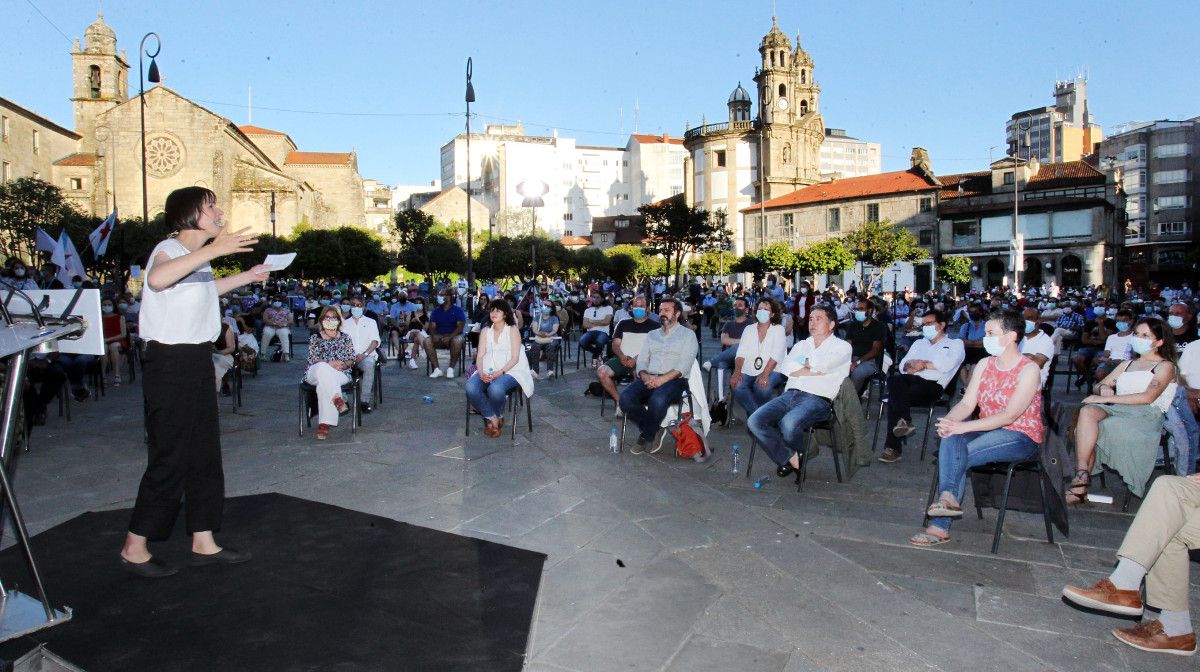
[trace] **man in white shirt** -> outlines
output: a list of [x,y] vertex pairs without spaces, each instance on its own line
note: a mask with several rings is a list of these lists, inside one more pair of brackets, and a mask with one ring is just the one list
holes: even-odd
[[378,326],[375,320],[364,316],[364,302],[361,296],[356,295],[350,298],[350,317],[343,321],[342,331],[350,336],[355,348],[355,367],[362,373],[360,397],[362,412],[370,413],[373,409],[371,404],[377,354],[380,341]]
[[787,376],[786,388],[780,396],[760,406],[747,421],[748,429],[778,466],[777,475],[784,477],[799,469],[801,456],[806,453],[805,439],[809,426],[831,417],[833,400],[837,395],[842,382],[849,374],[852,349],[849,343],[833,335],[837,317],[834,309],[824,305],[815,305],[809,311],[808,329],[810,336],[796,344],[775,370]]
[[947,323],[943,311],[931,310],[920,318],[923,338],[915,342],[901,361],[898,373],[892,373],[888,379],[888,427],[892,428],[885,438],[885,448],[878,459],[885,463],[894,463],[901,459],[904,438],[914,431],[910,407],[928,405],[940,399],[956,375],[965,358],[965,350],[962,340],[947,337],[945,333]]
[[1024,334],[1019,344],[1019,351],[1038,365],[1040,370],[1040,384],[1044,388],[1055,357],[1056,348],[1053,339],[1038,327],[1039,314],[1037,309],[1028,307],[1023,310],[1024,324]]
[[592,354],[592,368],[598,367],[601,356],[610,339],[610,327],[613,322],[613,308],[603,299],[599,293],[592,293],[591,304],[584,312],[582,322],[585,333],[580,336],[579,347]]

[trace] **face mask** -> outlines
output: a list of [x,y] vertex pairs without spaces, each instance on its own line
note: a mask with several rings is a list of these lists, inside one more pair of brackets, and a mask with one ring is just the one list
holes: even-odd
[[549,315],[552,309],[548,306],[543,306],[541,310],[541,312],[545,315]]
[[866,311],[856,310],[853,314],[856,321],[860,322],[864,322],[867,317]]
[[356,318],[361,318],[364,313],[364,308],[359,306],[353,306],[350,310],[352,316]]
[[113,313],[114,309],[111,305],[107,305],[109,306],[103,306],[102,308],[102,312],[106,314],[110,314]]
[[984,336],[982,340],[983,346],[987,353],[992,356],[999,356],[1004,351],[1004,347],[1000,343],[999,337],[993,336]]
[[634,319],[639,320],[645,318],[647,312],[645,308],[640,307],[636,307],[631,309],[631,314]]
[[380,296],[379,294],[374,294],[373,296],[373,300],[378,301],[379,301],[381,297]]
[[1025,320],[1025,333],[1032,333],[1037,327],[1036,323],[1032,321]]
[[334,299],[340,299],[342,295],[341,294],[339,291],[338,293],[334,293],[333,296]]
[[1119,332],[1123,332],[1128,331],[1130,327],[1130,323],[1126,321],[1116,321],[1116,327]]
[[1182,316],[1170,315],[1167,320],[1169,326],[1173,329],[1180,329],[1184,324],[1184,320]]
[[769,288],[773,288],[776,286],[776,282],[774,281],[768,281],[767,285]]
[[1073,311],[1072,307],[1067,307],[1063,309],[1063,313],[1067,315],[1070,315]]
[[332,331],[337,330],[339,323],[336,319],[322,320],[322,327],[326,330]]
[[1153,341],[1150,339],[1139,337],[1134,337],[1131,342],[1131,346],[1134,352],[1140,355],[1148,354],[1153,347]]
[[1008,310],[1010,307],[1010,305],[1006,303],[1005,303],[1001,306],[1003,310]]
[[227,309],[224,313],[226,317],[231,317],[233,316],[233,312],[231,309]]
[[922,333],[923,337],[929,340],[933,340],[938,334],[938,328],[934,325],[922,325]]
[[26,274],[26,269],[22,268],[16,268],[13,272],[15,277],[24,277]]
[[82,288],[82,282],[72,282],[72,287],[76,289],[78,289]]
[[279,308],[283,305],[281,301],[274,301],[271,305],[275,308]]
[[321,299],[318,303],[322,306],[327,306],[331,304],[331,301],[327,299]]
[[119,310],[124,311],[128,309],[129,305],[129,304],[123,302],[118,304],[118,306]]
[[1117,313],[1117,309],[1107,309],[1106,313],[1108,317],[1115,317]]
[[351,310],[349,304],[341,304],[340,306],[341,310],[343,313],[347,313]]
[[743,309],[735,309],[735,316],[740,318],[744,316],[745,315],[747,311]]
[[769,321],[771,316],[771,311],[764,309],[760,309],[756,311],[756,318],[759,323],[765,323]]
[[808,288],[806,287],[801,287],[800,290],[800,294],[805,296],[808,292]]

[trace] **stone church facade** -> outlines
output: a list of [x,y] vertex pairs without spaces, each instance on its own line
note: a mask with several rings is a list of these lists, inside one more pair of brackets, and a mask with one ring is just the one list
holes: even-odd
[[750,94],[739,84],[727,100],[728,121],[698,126],[686,131],[684,141],[689,156],[685,159],[685,192],[688,203],[711,211],[724,210],[733,235],[735,252],[742,255],[748,247],[747,230],[742,210],[751,204],[775,198],[820,181],[820,148],[825,136],[824,123],[819,111],[820,88],[814,78],[812,57],[796,42],[795,47],[774,20],[771,29],[762,39],[758,48],[761,60],[754,77],[757,86],[758,114],[752,117]]
[[[213,190],[230,226],[271,234],[271,200],[274,195],[276,219],[274,229],[279,236],[289,235],[301,222],[317,227],[364,226],[365,222],[363,182],[354,152],[301,152],[286,133],[252,126],[240,126],[160,84],[145,92],[145,115],[147,204],[150,218],[161,212],[166,195],[176,188],[195,185]],[[77,42],[72,54],[74,89],[72,98],[77,150],[54,161],[52,180],[68,198],[89,214],[104,216],[116,206],[122,219],[142,216],[141,130],[139,98],[130,96],[128,77],[130,66],[123,52],[118,53],[115,32],[100,18],[87,28],[82,49]]]

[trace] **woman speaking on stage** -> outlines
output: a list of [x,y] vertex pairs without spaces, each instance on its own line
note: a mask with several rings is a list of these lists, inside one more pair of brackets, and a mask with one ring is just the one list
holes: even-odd
[[217,401],[212,352],[221,327],[218,297],[241,286],[267,280],[270,268],[264,264],[230,277],[215,279],[209,261],[228,255],[250,251],[257,238],[242,231],[227,231],[213,192],[203,187],[186,187],[174,191],[165,199],[164,218],[173,233],[153,249],[147,263],[138,330],[145,343],[143,389],[149,463],[141,480],[126,539],[120,554],[122,568],[139,577],[156,578],[176,574],[177,568],[150,553],[146,541],[168,538],[182,501],[191,542],[191,565],[232,564],[248,561],[250,554],[219,546],[212,535],[221,525],[224,491]]

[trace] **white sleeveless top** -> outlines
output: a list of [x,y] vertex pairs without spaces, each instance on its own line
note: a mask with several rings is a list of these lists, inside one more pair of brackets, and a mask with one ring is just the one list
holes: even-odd
[[[487,347],[482,364],[482,371],[504,369],[512,355],[511,337],[515,327],[511,325],[506,325],[497,338],[494,328],[490,326],[484,328],[481,337],[486,338]],[[517,381],[527,397],[531,397],[534,391],[534,383],[528,361],[523,350],[518,356],[516,365],[507,372]]]
[[[1117,378],[1115,393],[1119,395],[1134,394],[1145,392],[1154,376],[1153,369],[1142,371],[1125,371]],[[1170,382],[1162,393],[1151,404],[1163,412],[1167,412],[1174,398],[1178,384],[1174,382]]]

